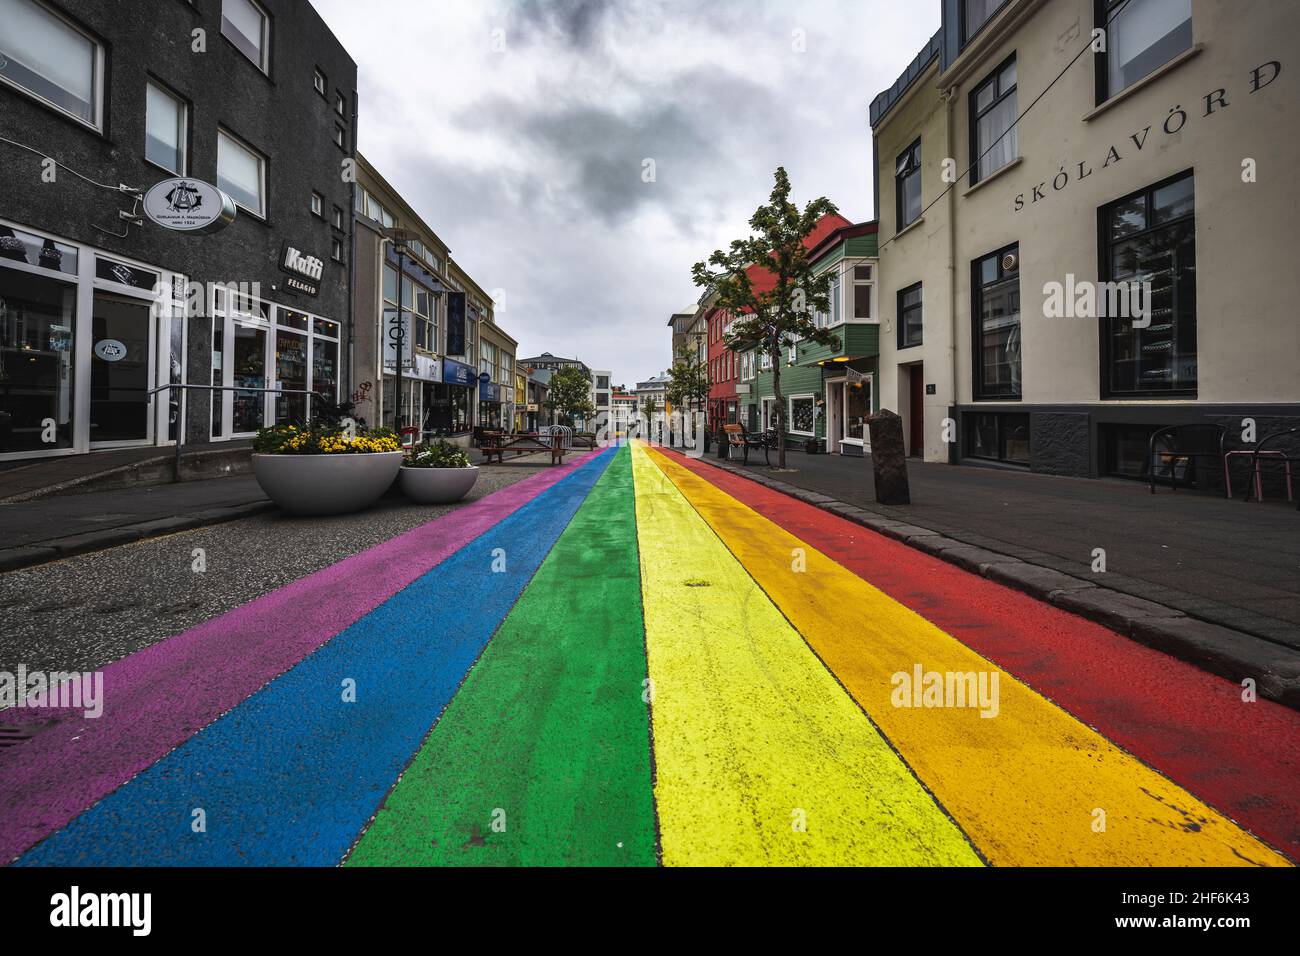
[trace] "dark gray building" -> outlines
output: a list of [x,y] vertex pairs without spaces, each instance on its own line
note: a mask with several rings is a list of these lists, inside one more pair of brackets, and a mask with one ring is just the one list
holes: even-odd
[[[307,0],[0,0],[0,458],[77,453],[112,447],[168,444],[179,435],[178,389],[150,398],[150,390],[173,382],[248,390],[188,392],[182,437],[186,444],[245,437],[262,425],[304,419],[309,389],[334,403],[344,396],[350,314],[350,262],[356,129],[356,65]],[[165,227],[144,213],[191,215],[196,223],[225,198],[202,184],[215,186],[236,203],[234,220],[203,234]]]

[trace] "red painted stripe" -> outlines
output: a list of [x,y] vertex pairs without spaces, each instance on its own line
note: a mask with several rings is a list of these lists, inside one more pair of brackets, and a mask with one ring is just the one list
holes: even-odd
[[1133,641],[1105,627],[968,572],[863,527],[708,464],[671,452],[671,458],[855,573],[995,663],[1292,858],[1300,858],[1300,713],[1270,701],[1242,702],[1240,686]]

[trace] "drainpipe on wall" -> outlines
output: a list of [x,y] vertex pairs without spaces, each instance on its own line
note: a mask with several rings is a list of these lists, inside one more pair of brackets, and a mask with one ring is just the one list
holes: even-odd
[[[958,184],[954,183],[948,192],[948,206],[949,226],[947,231],[949,244],[948,257],[950,312],[950,343],[949,347],[951,386],[950,406],[956,424],[955,409],[957,403],[958,381],[957,302],[955,254],[956,250],[955,236],[956,230],[956,188]],[[944,93],[946,108],[947,142],[950,150],[955,142],[954,117],[954,105],[956,98],[956,87],[949,87]],[[956,464],[960,457],[959,445],[962,438],[959,427],[954,435],[955,442],[948,444],[948,464]]]
[[352,146],[353,174],[351,178],[348,216],[351,250],[349,262],[349,283],[347,313],[348,345],[347,359],[349,388],[346,399],[350,401],[358,385],[355,364],[355,286],[357,274],[356,263],[358,248],[356,229],[356,202],[358,185],[356,174],[359,111],[357,90],[354,88],[351,95],[352,111]]

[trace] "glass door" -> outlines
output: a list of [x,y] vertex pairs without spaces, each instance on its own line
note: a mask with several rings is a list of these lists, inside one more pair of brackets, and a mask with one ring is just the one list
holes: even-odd
[[105,292],[96,292],[93,299],[90,392],[90,445],[94,447],[150,443],[153,435],[150,388],[154,378],[155,331],[150,302]]
[[843,385],[843,436],[844,441],[864,447],[870,447],[866,421],[871,414],[873,380],[869,377],[860,382],[852,383],[846,381]]
[[265,392],[252,390],[267,388],[267,328],[235,322],[233,326],[233,340],[230,359],[232,379],[231,385],[238,389],[248,389],[248,391],[233,391],[232,398],[231,433],[235,435],[249,435],[265,425]]

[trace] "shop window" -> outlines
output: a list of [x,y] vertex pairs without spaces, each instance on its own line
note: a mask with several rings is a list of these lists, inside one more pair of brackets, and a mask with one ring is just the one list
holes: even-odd
[[1018,245],[1012,245],[975,261],[973,265],[972,285],[973,289],[974,392],[977,399],[1019,399],[1021,393],[1020,309],[1018,267]]
[[70,448],[73,443],[72,424],[76,311],[76,286],[55,278],[0,267],[0,454]]
[[186,173],[187,108],[184,102],[154,82],[148,82],[146,93],[146,132],[145,159],[181,177]]
[[1146,291],[1137,296],[1108,295],[1100,323],[1102,331],[1103,394],[1108,397],[1140,394],[1147,395],[1195,396],[1197,388],[1196,279],[1193,175],[1188,172],[1123,198],[1101,209],[1099,226],[1104,240],[1100,271],[1107,281]]
[[895,230],[900,231],[919,218],[921,214],[922,202],[921,175],[921,139],[917,140],[896,158],[896,181],[895,185],[897,226]]
[[1030,416],[1026,413],[969,413],[964,416],[966,437],[966,457],[1026,465],[1030,464]]
[[1097,96],[1098,104],[1118,94],[1192,46],[1192,21],[1191,0],[1098,0],[1098,27],[1106,30],[1107,50],[1096,54]]
[[814,396],[810,395],[792,396],[789,400],[789,419],[787,431],[792,434],[812,436],[814,428],[816,413],[816,401]]
[[221,33],[239,50],[264,72],[269,72],[269,18],[263,9],[252,0],[222,0],[222,12]]
[[970,110],[972,185],[1007,165],[1018,157],[1017,103],[1016,59],[1013,54],[970,94]]
[[308,396],[302,393],[308,389],[308,336],[283,327],[275,329],[275,366],[276,388],[285,390],[274,395],[275,424],[304,424],[308,417]]
[[76,248],[0,224],[0,260],[9,260],[72,276],[78,275],[78,252]]
[[265,161],[262,156],[225,131],[220,129],[218,136],[217,165],[217,186],[253,215],[264,218],[266,214],[265,195]]
[[102,99],[103,49],[101,45],[45,4],[36,0],[0,0],[0,23],[5,24],[0,39],[0,79],[30,94],[45,103],[96,129],[102,129]]
[[899,291],[897,308],[898,320],[898,348],[902,349],[921,345],[923,336],[922,283],[915,284]]

